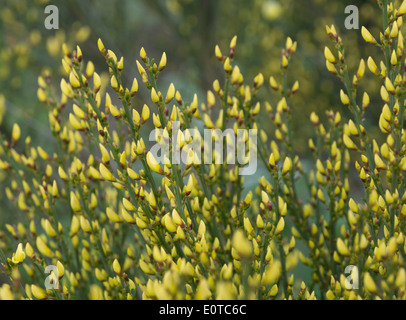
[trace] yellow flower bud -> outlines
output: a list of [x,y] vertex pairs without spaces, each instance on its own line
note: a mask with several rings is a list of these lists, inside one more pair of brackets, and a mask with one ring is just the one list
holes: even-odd
[[147,57],[146,52],[143,46],[140,50],[140,56],[141,58],[144,62],[147,61]]
[[395,66],[398,62],[397,55],[395,50],[392,51],[392,52],[390,61],[392,66]]
[[345,94],[343,90],[340,90],[340,98],[342,103],[347,106],[351,103],[350,102],[349,98],[347,94]]
[[42,300],[46,298],[46,291],[42,288],[38,286],[34,285],[31,285],[31,292],[34,297],[39,300]]
[[278,259],[268,265],[263,274],[261,280],[261,284],[265,286],[272,285],[270,284],[275,284],[279,279],[281,274],[282,268],[281,263]]
[[14,123],[12,130],[12,141],[14,142],[18,141],[21,135],[21,131],[20,126],[16,123]]
[[326,298],[329,300],[335,300],[335,296],[333,292],[330,290],[328,290],[326,294]]
[[195,298],[197,300],[205,300],[209,299],[212,295],[208,281],[204,278],[201,279],[200,278],[196,289]]
[[165,101],[166,104],[171,102],[174,97],[175,93],[175,88],[173,84],[174,83],[171,83],[168,89]]
[[57,234],[55,230],[50,223],[48,219],[46,219],[44,223],[44,229],[48,236],[51,237],[55,237]]
[[40,253],[47,257],[53,257],[54,255],[53,253],[47,245],[42,239],[42,238],[38,236],[36,239],[36,245]]
[[276,235],[278,235],[284,230],[285,224],[284,217],[281,217],[278,222],[276,228]]
[[92,61],[88,61],[87,65],[86,66],[85,73],[87,78],[89,78],[94,75],[94,65]]
[[328,71],[334,75],[337,75],[337,71],[334,65],[335,64],[330,63],[327,59],[326,61],[326,67]]
[[282,68],[287,68],[288,66],[288,61],[289,63],[288,58],[284,55],[282,55],[282,60],[281,64]]
[[72,71],[71,71],[69,75],[69,81],[73,88],[77,88],[81,87],[81,84],[76,74]]
[[237,41],[237,36],[235,35],[230,42],[230,49],[235,49]]
[[142,120],[142,122],[146,122],[149,119],[150,115],[150,111],[149,107],[145,104],[144,103],[142,110],[141,116]]
[[373,57],[369,57],[367,61],[367,64],[370,71],[376,75],[380,75],[380,72],[373,59],[371,58]]
[[100,143],[99,146],[101,153],[102,157],[102,161],[104,164],[108,164],[110,161],[110,157],[109,153],[103,144]]
[[364,76],[365,72],[365,63],[364,59],[361,59],[360,62],[359,67],[357,71],[357,78],[360,79]]
[[113,175],[107,168],[103,163],[100,163],[99,167],[99,171],[103,179],[109,181],[115,181],[115,179]]
[[158,68],[159,71],[162,71],[165,67],[167,63],[167,59],[166,54],[167,53],[163,52]]
[[83,127],[81,122],[71,113],[69,115],[69,121],[73,128],[75,128],[75,129],[80,131],[84,129],[84,127]]
[[151,92],[151,100],[155,103],[159,102],[159,97],[154,87],[153,89],[152,87]]
[[239,257],[242,258],[248,258],[252,253],[252,246],[250,242],[245,236],[242,230],[238,229],[234,233],[232,240],[232,245],[233,249],[237,252]]
[[75,193],[76,192],[71,191],[70,196],[70,201],[71,207],[74,212],[80,212],[81,210],[81,206],[79,201]]
[[390,81],[389,77],[386,77],[385,80],[385,86],[387,91],[393,95],[395,94],[395,88],[391,81]]
[[122,222],[122,221],[119,215],[116,213],[109,207],[107,207],[106,212],[108,218],[113,222],[119,223]]
[[346,245],[342,239],[340,238],[338,238],[337,241],[337,249],[340,254],[344,256],[350,256],[349,251]]
[[283,175],[290,171],[292,168],[292,161],[290,157],[286,157],[282,168],[282,173]]
[[165,217],[164,222],[164,224],[168,231],[174,233],[177,231],[177,227],[173,220],[169,214],[163,217]]
[[83,231],[87,233],[91,233],[92,230],[89,220],[85,218],[82,216],[80,216],[80,225]]
[[34,256],[34,251],[32,247],[29,242],[27,242],[25,248],[25,252],[28,257],[31,258]]
[[365,287],[369,292],[373,294],[377,293],[378,290],[376,285],[373,279],[369,273],[367,271],[364,276],[364,285]]
[[71,226],[70,231],[70,235],[71,237],[75,235],[79,230],[80,226],[80,222],[78,218],[74,215],[72,218]]
[[385,170],[386,169],[386,165],[385,164],[378,154],[375,154],[374,156],[375,164],[377,169]]
[[343,141],[346,147],[351,150],[357,150],[357,148],[353,141],[351,139],[348,135],[344,134],[343,137]]
[[99,38],[97,43],[98,45],[98,47],[99,51],[103,53],[104,54],[105,54],[105,50],[106,50],[103,43],[101,39]]
[[278,84],[273,76],[271,76],[269,81],[270,83],[271,88],[275,90],[278,90],[279,88]]
[[224,69],[226,73],[228,73],[232,71],[232,67],[230,62],[230,58],[229,60],[228,56],[224,62]]
[[398,288],[404,289],[404,288],[406,284],[406,272],[404,268],[400,268],[402,269],[399,269],[397,274],[395,283]]
[[250,221],[248,217],[244,217],[244,222],[243,220],[244,225],[244,229],[246,230],[248,234],[252,234],[250,233],[253,232],[253,230],[254,230]]
[[16,251],[14,255],[13,253],[12,259],[11,259],[14,264],[19,264],[23,262],[25,258],[25,253],[23,248],[23,244],[21,243],[19,243]]
[[38,88],[37,92],[37,96],[39,100],[39,101],[44,102],[46,102],[47,98],[47,95],[44,89],[42,88]]
[[278,285],[276,284],[274,284],[268,293],[268,296],[272,298],[273,297],[275,297],[278,293]]
[[398,10],[398,16],[404,15],[406,12],[406,0],[404,0]]
[[110,80],[111,87],[115,90],[117,91],[119,87],[119,84],[117,79],[115,75],[113,75]]
[[397,38],[398,36],[399,30],[398,25],[396,21],[394,21],[392,27],[390,34],[390,37],[393,38]]
[[222,53],[218,45],[216,45],[215,48],[215,55],[218,60],[222,60]]
[[65,271],[63,264],[58,260],[56,266],[57,266],[58,276],[60,280],[64,275]]
[[352,198],[349,201],[349,206],[352,212],[357,213],[359,212],[359,210],[358,206]]
[[114,62],[115,63],[117,63],[117,57],[115,53],[111,50],[107,50],[108,57],[112,59]]

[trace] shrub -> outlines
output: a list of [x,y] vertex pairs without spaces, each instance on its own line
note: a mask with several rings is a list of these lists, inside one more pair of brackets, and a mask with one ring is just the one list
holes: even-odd
[[[279,96],[277,104],[260,103],[256,95],[265,82],[261,72],[251,81],[246,81],[234,59],[237,42],[236,35],[231,41],[226,54],[216,45],[215,54],[224,69],[224,81],[215,80],[204,101],[199,104],[197,95],[187,102],[172,83],[166,91],[158,87],[158,79],[167,64],[165,52],[157,63],[142,48],[137,66],[142,82],[151,98],[141,106],[133,100],[140,88],[136,77],[128,87],[122,80],[125,59],[119,58],[99,40],[98,47],[108,66],[112,93],[102,91],[102,82],[91,61],[86,61],[79,45],[73,52],[63,45],[64,58],[62,64],[67,76],[60,81],[61,95],[52,87],[50,73],[39,77],[38,99],[48,106],[50,127],[59,151],[51,155],[45,146],[32,146],[29,136],[22,142],[20,125],[14,124],[10,140],[0,134],[0,169],[13,177],[6,191],[7,199],[15,204],[19,222],[7,225],[0,235],[0,257],[3,270],[12,281],[0,287],[0,298],[73,299],[382,299],[405,299],[405,240],[406,194],[404,190],[406,139],[404,129],[404,38],[401,31],[402,17],[406,12],[406,2],[396,9],[385,1],[380,4],[383,14],[383,31],[378,42],[365,27],[361,30],[365,41],[382,49],[384,59],[376,64],[373,58],[361,59],[358,69],[351,76],[347,63],[343,42],[333,25],[325,27],[335,49],[324,48],[327,70],[342,80],[341,101],[351,112],[353,118],[343,121],[340,112],[326,111],[328,121],[322,124],[316,112],[309,117],[315,133],[308,145],[315,158],[311,167],[297,156],[293,147],[295,132],[292,122],[291,98],[299,89],[299,83],[289,77],[289,66],[298,44],[288,37],[281,56],[280,76],[270,76],[269,84]],[[370,137],[364,120],[369,104],[369,94],[356,91],[365,72],[367,66],[381,84],[380,93],[383,103],[379,126],[385,142],[380,143]],[[254,153],[261,161],[265,172],[251,190],[240,172]],[[212,154],[206,154],[213,142],[220,142],[223,132],[227,146],[237,139],[237,151],[215,149]],[[272,137],[257,125],[259,116],[269,116],[275,130]],[[356,171],[363,186],[363,193],[360,197],[349,181]],[[296,271],[299,263],[311,270],[311,277],[306,279]],[[202,129],[216,129],[208,141],[201,136]],[[145,141],[152,129],[156,129],[149,137],[158,143],[149,147]],[[182,151],[182,162],[173,156]],[[199,163],[199,152],[205,156]]]

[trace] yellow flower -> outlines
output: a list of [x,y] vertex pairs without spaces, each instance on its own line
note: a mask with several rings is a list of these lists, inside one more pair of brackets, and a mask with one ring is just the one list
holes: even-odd
[[39,235],[36,239],[36,244],[39,251],[39,252],[45,256],[49,257],[53,257],[54,255],[50,248],[48,246],[42,239]]
[[25,248],[25,252],[28,257],[32,258],[34,254],[34,252],[32,247],[27,241]]
[[376,44],[377,42],[376,40],[367,29],[363,26],[362,25],[361,32],[362,36],[365,41],[371,44]]
[[46,291],[42,288],[38,286],[34,285],[31,285],[31,292],[33,296],[37,299],[42,300],[46,298]]
[[103,53],[104,55],[106,51],[106,50],[103,43],[101,39],[99,38],[97,43],[98,45],[98,47],[99,51]]
[[0,288],[0,300],[14,300],[14,295],[11,289],[9,284],[5,283]]
[[136,78],[134,78],[130,92],[132,97],[133,96],[138,92],[138,82]]
[[82,216],[80,216],[80,225],[84,232],[89,233],[93,232],[92,231],[92,228],[90,223],[88,219],[87,219]]
[[116,258],[113,262],[113,266],[112,264],[114,272],[119,275],[121,274],[121,268],[120,264]]
[[337,63],[337,61],[330,49],[326,46],[324,52],[325,57],[330,63],[335,64]]
[[337,249],[340,254],[344,256],[350,256],[348,248],[344,242],[341,238],[338,238],[337,241]]
[[159,71],[162,71],[165,67],[167,63],[167,59],[166,54],[167,53],[163,52],[158,68]]
[[107,168],[103,163],[100,163],[99,167],[99,171],[103,179],[109,181],[115,181],[115,179],[113,175]]
[[292,168],[292,161],[290,157],[286,157],[282,168],[282,173],[283,175],[290,171]]
[[285,226],[285,222],[283,217],[281,217],[278,222],[276,228],[276,235],[278,235],[283,231]]
[[155,158],[150,151],[147,154],[146,158],[147,162],[148,165],[151,170],[158,173],[163,174],[163,170],[160,166],[158,162],[157,162]]
[[175,93],[175,87],[173,83],[171,83],[168,89],[165,101],[165,103],[170,103],[174,97]]
[[63,264],[58,260],[57,263],[57,274],[59,279],[62,279],[64,275],[65,271]]
[[117,223],[122,222],[122,221],[119,215],[113,211],[109,206],[106,210],[106,213],[108,217],[112,222],[116,222]]
[[349,98],[347,94],[345,94],[343,90],[340,90],[340,98],[342,103],[347,106],[351,103],[350,102]]
[[406,0],[404,0],[398,10],[398,15],[404,15],[406,12]]
[[218,60],[222,60],[222,53],[218,45],[216,43],[215,50],[215,55]]
[[143,46],[140,50],[140,55],[141,59],[145,62],[147,61],[147,57],[146,52]]
[[277,260],[268,265],[261,279],[261,284],[265,286],[276,283],[280,277],[282,268],[279,260]]
[[376,285],[375,282],[371,276],[367,271],[364,276],[364,285],[367,290],[371,293],[377,293],[377,289],[378,290]]
[[198,285],[196,289],[195,298],[197,300],[205,300],[209,299],[212,295],[208,281],[204,278],[200,279],[199,280]]
[[102,288],[95,284],[90,285],[89,298],[91,300],[102,300],[104,299],[103,295],[103,291]]
[[239,257],[242,258],[247,258],[251,256],[252,252],[252,246],[250,242],[245,236],[242,230],[238,229],[234,233],[232,240],[232,245],[233,249],[237,252]]
[[151,92],[151,100],[155,103],[159,102],[159,97],[154,87],[153,89],[152,87]]
[[71,191],[70,196],[70,201],[71,207],[74,212],[80,212],[81,210],[81,205],[74,191]]
[[23,262],[25,258],[25,253],[23,248],[23,244],[21,243],[19,243],[16,251],[14,255],[13,253],[12,260],[12,262],[15,264],[19,264]]
[[373,57],[369,57],[367,61],[367,64],[370,71],[376,75],[380,75],[380,72],[373,59],[371,58]]
[[21,135],[21,131],[20,127],[16,122],[13,126],[12,131],[12,141],[14,142],[18,141]]
[[353,141],[351,139],[348,135],[344,134],[343,137],[343,141],[346,147],[351,150],[357,150],[357,148]]

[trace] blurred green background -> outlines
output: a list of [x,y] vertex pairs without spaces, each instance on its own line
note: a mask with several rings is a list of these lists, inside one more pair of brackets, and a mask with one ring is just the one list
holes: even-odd
[[[231,37],[238,36],[235,61],[239,66],[248,84],[260,71],[265,76],[265,84],[258,98],[275,106],[280,97],[270,89],[268,79],[272,75],[279,81],[280,55],[288,36],[298,42],[297,51],[289,68],[289,84],[299,79],[300,89],[292,101],[294,116],[294,147],[303,157],[307,157],[307,139],[313,135],[313,128],[307,119],[312,111],[316,111],[323,120],[326,110],[342,111],[344,118],[350,114],[341,104],[339,97],[340,82],[326,70],[323,51],[326,45],[333,48],[324,27],[333,23],[344,41],[351,74],[355,73],[361,57],[366,60],[369,55],[380,58],[375,48],[365,44],[359,30],[345,30],[344,23],[346,16],[344,10],[347,5],[358,5],[360,28],[363,24],[378,38],[377,26],[381,25],[379,10],[375,1],[325,0],[112,0],[73,0],[59,1],[37,0],[0,0],[0,120],[0,131],[9,137],[14,122],[18,122],[22,130],[22,138],[30,134],[33,146],[46,144],[49,151],[56,145],[49,129],[47,108],[37,98],[38,76],[48,70],[51,74],[51,79],[58,90],[61,76],[65,76],[61,64],[62,55],[61,46],[65,41],[71,50],[80,45],[85,61],[92,60],[98,73],[107,81],[107,69],[104,58],[97,49],[97,38],[101,38],[107,48],[112,49],[118,57],[124,56],[124,79],[129,86],[134,76],[140,79],[135,62],[139,57],[140,48],[144,47],[149,57],[160,58],[163,51],[167,53],[168,63],[160,78],[159,86],[166,89],[171,81],[181,93],[183,98],[190,101],[194,93],[198,93],[199,101],[205,100],[207,90],[212,88],[212,82],[216,79],[223,80],[223,69],[214,56],[214,48],[217,43],[226,54]],[[381,110],[378,84],[368,72],[360,85],[360,97],[366,87],[371,99],[371,103],[368,118],[371,133],[378,132],[377,121]],[[15,222],[16,215],[5,199],[3,180],[8,178],[0,175],[0,225]],[[45,15],[44,10],[49,3],[59,8],[59,30],[47,30],[44,26]],[[259,125],[273,135],[269,118],[265,114]]]

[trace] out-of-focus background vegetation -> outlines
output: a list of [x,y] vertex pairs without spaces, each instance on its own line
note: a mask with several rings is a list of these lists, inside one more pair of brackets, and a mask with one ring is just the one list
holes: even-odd
[[[326,45],[332,47],[324,26],[334,24],[344,41],[348,60],[352,73],[356,72],[360,57],[366,58],[370,55],[380,58],[374,48],[365,45],[359,30],[346,30],[344,26],[345,15],[344,10],[347,5],[357,5],[359,9],[360,28],[363,24],[378,38],[380,33],[372,26],[380,25],[378,9],[375,1],[331,0],[110,0],[75,0],[59,1],[37,0],[0,0],[0,120],[0,131],[9,136],[14,122],[18,122],[22,129],[22,136],[31,135],[33,145],[47,145],[49,152],[54,143],[48,124],[48,110],[37,98],[38,76],[48,70],[57,90],[64,71],[61,66],[61,44],[66,42],[70,50],[80,44],[85,60],[92,60],[98,73],[102,74],[104,81],[108,81],[107,66],[97,47],[97,39],[101,37],[106,47],[113,50],[118,57],[125,56],[124,78],[129,84],[135,76],[139,77],[135,62],[142,46],[149,56],[159,59],[164,50],[168,56],[168,65],[161,77],[159,86],[166,89],[171,81],[187,100],[191,100],[193,94],[197,92],[200,102],[205,99],[206,91],[212,88],[212,80],[219,79],[222,83],[223,69],[214,56],[214,48],[217,43],[225,52],[232,37],[237,34],[238,41],[235,59],[247,81],[262,71],[266,81],[259,97],[275,105],[280,97],[269,88],[268,78],[272,75],[279,80],[281,50],[288,36],[299,43],[293,62],[289,66],[289,83],[299,80],[300,90],[293,98],[295,149],[306,158],[307,142],[313,131],[308,118],[312,111],[316,111],[322,119],[326,110],[342,111],[344,116],[348,114],[339,99],[340,82],[326,70],[323,52]],[[376,125],[380,108],[378,83],[367,74],[360,85],[361,89],[366,88],[371,98],[371,105],[368,113],[371,133],[378,130]],[[47,30],[44,26],[45,15],[44,10],[49,3],[59,8],[59,30]],[[4,199],[4,188],[0,183],[0,225],[13,220],[13,210]],[[265,114],[260,125],[272,135],[269,117]]]

